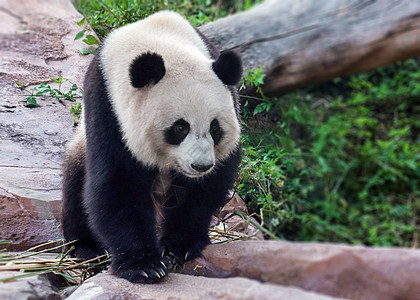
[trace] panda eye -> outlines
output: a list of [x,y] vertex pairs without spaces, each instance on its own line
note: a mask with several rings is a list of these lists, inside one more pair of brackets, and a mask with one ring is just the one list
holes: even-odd
[[184,124],[179,124],[174,127],[174,132],[177,134],[184,134],[188,129],[186,125]]
[[219,143],[223,135],[223,131],[221,127],[220,126],[219,122],[217,119],[213,119],[213,120],[210,125],[210,133],[213,139],[215,147],[218,143]]
[[171,127],[167,128],[164,132],[165,139],[168,144],[175,145],[179,145],[185,138],[188,134],[190,130],[190,128],[189,123],[182,119],[180,119],[173,123]]

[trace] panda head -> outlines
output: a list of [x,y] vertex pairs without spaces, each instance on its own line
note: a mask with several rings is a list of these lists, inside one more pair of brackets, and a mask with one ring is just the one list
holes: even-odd
[[[204,43],[187,21],[178,16],[160,13],[161,19],[155,18],[149,21],[124,27],[107,38],[101,53],[101,65],[113,109],[118,120],[125,144],[136,159],[142,164],[162,170],[174,170],[188,177],[199,178],[209,173],[227,158],[238,146],[240,139],[240,125],[235,109],[235,99],[230,87],[237,84],[241,76],[242,68],[240,57],[233,52],[227,52],[220,55],[216,60],[212,60]],[[166,24],[171,21],[171,26],[165,27],[165,32],[156,32],[157,28],[163,31],[163,20]],[[124,45],[130,50],[122,54],[120,45]],[[140,27],[149,30],[141,30],[143,38],[137,38]],[[167,34],[168,29],[174,31]]]
[[[228,156],[235,148],[239,140],[240,128],[234,108],[234,99],[226,85],[236,85],[240,78],[242,70],[240,59],[236,53],[230,52],[223,53],[205,72],[194,70],[173,76],[166,70],[164,60],[159,54],[147,52],[135,58],[130,65],[129,73],[132,87],[148,94],[144,109],[153,118],[146,122],[145,121],[147,136],[143,143],[151,142],[151,151],[154,153],[150,159],[139,157],[141,161],[152,161],[162,169],[174,169],[186,176],[194,178],[203,176],[212,171],[217,164]],[[141,121],[139,117],[139,126]]]

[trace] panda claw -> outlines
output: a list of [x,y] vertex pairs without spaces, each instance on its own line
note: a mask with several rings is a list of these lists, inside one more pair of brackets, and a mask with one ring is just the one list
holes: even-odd
[[165,278],[166,272],[165,274],[164,270],[160,270],[159,273],[163,279],[164,276]]
[[141,272],[142,276],[143,276],[147,278],[149,278],[148,274],[143,270]]
[[188,261],[187,260],[189,256],[189,252],[186,252],[184,259],[184,261]]
[[160,261],[161,265],[165,268],[167,268],[166,264],[162,261]]
[[155,270],[152,270],[152,271],[156,277],[160,279],[161,278],[161,274]]

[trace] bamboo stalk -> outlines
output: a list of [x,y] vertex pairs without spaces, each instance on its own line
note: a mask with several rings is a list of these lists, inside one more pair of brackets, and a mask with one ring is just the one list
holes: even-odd
[[[86,261],[82,261],[68,257],[72,247],[64,253],[64,251],[60,254],[56,254],[56,258],[47,258],[38,256],[58,249],[64,250],[66,246],[75,242],[73,241],[65,244],[63,240],[54,240],[38,245],[18,254],[4,252],[0,252],[0,271],[19,271],[25,273],[5,278],[1,278],[0,282],[12,281],[24,277],[39,275],[47,273],[54,273],[62,276],[74,284],[79,284],[89,277],[91,273],[89,271],[90,268],[99,266],[108,263],[110,259],[104,259],[108,255],[103,255]],[[32,251],[42,248],[50,246],[46,249],[33,252]],[[0,241],[0,245],[9,243],[6,241]],[[96,260],[100,263],[91,263]],[[57,246],[52,246],[58,243],[61,244]]]

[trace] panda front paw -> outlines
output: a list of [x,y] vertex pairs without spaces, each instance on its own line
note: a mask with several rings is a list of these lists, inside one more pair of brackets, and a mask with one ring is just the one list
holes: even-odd
[[183,242],[174,242],[170,243],[166,242],[163,246],[165,250],[164,249],[164,254],[169,257],[172,263],[173,268],[179,267],[183,267],[186,262],[191,261],[201,256],[203,250],[209,243],[208,239],[198,240],[189,243]]
[[118,276],[126,279],[133,283],[152,283],[157,282],[163,279],[168,273],[169,260],[167,257],[157,258],[153,257],[146,260],[136,261],[125,261],[120,264],[118,263],[112,264],[111,268],[114,274]]

